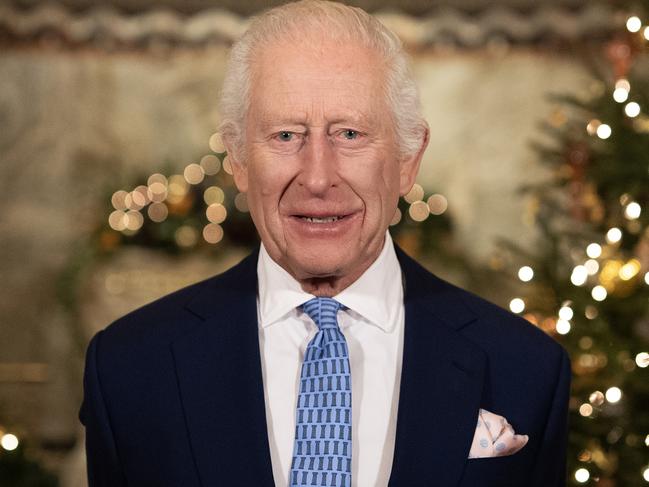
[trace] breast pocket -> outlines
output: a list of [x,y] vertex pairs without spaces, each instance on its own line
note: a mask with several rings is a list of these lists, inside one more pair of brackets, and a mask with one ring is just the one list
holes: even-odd
[[463,475],[458,487],[526,487],[526,467],[525,456],[518,452],[512,455],[496,457],[467,459]]

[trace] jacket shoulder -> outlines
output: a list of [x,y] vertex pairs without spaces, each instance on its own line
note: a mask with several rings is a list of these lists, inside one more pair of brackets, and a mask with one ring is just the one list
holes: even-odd
[[520,316],[463,288],[451,283],[429,271],[402,251],[398,250],[399,259],[406,277],[406,285],[415,288],[413,292],[421,296],[428,302],[431,312],[438,315],[480,346],[496,353],[504,352],[508,349],[517,350],[518,355],[529,352],[534,356],[549,358],[553,356],[560,359],[563,354],[567,359],[567,353],[563,346],[547,333]]
[[146,343],[149,348],[159,342],[166,344],[190,330],[202,321],[200,314],[196,311],[198,307],[191,306],[192,303],[209,301],[214,304],[227,298],[222,291],[231,291],[241,284],[242,280],[250,279],[250,270],[255,268],[257,252],[253,252],[236,265],[220,274],[215,275],[189,285],[156,299],[133,310],[115,320],[102,330],[97,333],[102,335],[102,343],[104,347],[119,348],[128,344]]

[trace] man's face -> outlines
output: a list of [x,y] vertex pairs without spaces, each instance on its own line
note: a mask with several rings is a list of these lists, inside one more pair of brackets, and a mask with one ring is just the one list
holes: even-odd
[[261,50],[253,63],[250,102],[245,128],[245,161],[233,154],[235,181],[240,190],[246,192],[251,215],[266,249],[274,260],[300,281],[316,278],[324,278],[354,282],[380,253],[387,227],[394,215],[400,194],[405,194],[414,182],[420,157],[400,158],[383,86],[385,79],[384,64],[375,53],[361,46],[319,41],[297,45],[278,42]]

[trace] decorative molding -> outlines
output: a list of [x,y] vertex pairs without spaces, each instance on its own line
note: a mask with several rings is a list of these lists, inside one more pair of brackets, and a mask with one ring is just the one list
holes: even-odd
[[[27,11],[0,5],[0,29],[8,39],[27,40],[37,38],[45,33],[74,44],[103,43],[110,42],[126,46],[146,44],[152,40],[163,39],[171,44],[192,45],[209,42],[230,43],[246,29],[249,19],[221,9],[209,9],[189,16],[185,16],[167,9],[157,9],[134,15],[122,14],[113,9],[97,8],[77,14],[58,4],[46,4]],[[440,43],[472,48],[480,47],[495,39],[518,44],[526,44],[548,39],[567,42],[604,38],[623,26],[625,19],[606,4],[590,2],[577,10],[551,5],[541,5],[530,13],[523,14],[510,7],[499,5],[486,9],[478,15],[471,15],[459,9],[442,7],[424,17],[413,17],[405,14],[385,11],[376,13],[377,17],[392,28],[411,47],[426,47]]]

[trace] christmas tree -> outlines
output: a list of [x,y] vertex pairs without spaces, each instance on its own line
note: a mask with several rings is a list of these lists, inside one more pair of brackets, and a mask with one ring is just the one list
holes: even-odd
[[578,96],[551,96],[562,108],[542,127],[549,139],[535,145],[541,161],[550,167],[551,179],[523,189],[535,202],[535,221],[539,236],[537,248],[521,250],[510,244],[507,251],[517,269],[517,297],[510,302],[510,308],[555,337],[570,352],[573,371],[569,424],[568,485],[591,485],[628,487],[648,485],[649,479],[649,117],[643,110],[649,111],[649,60],[646,45],[649,39],[649,27],[643,26],[639,17],[630,16],[624,32],[606,44],[599,63],[591,64],[595,82]]

